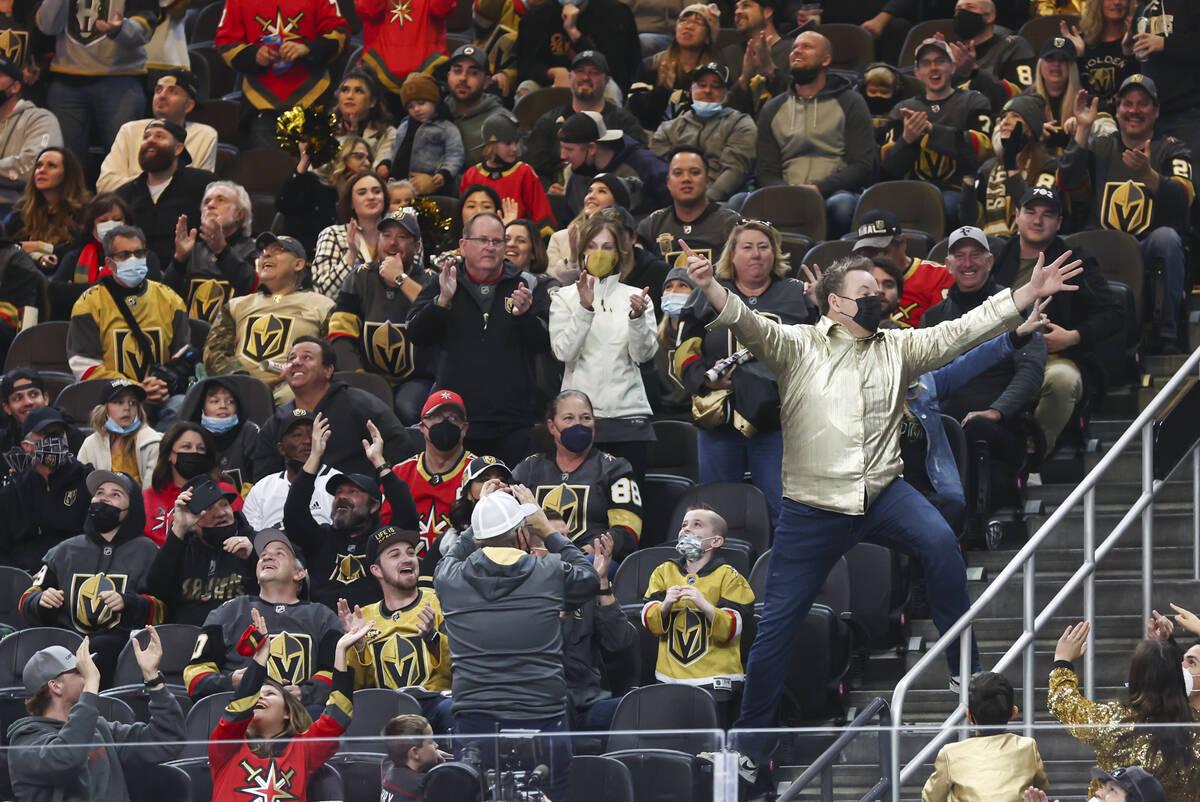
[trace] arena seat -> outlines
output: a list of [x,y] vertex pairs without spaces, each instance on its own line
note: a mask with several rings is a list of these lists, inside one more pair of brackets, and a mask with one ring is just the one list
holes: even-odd
[[608,739],[607,751],[660,748],[673,749],[696,754],[717,748],[711,733],[699,732],[688,734],[679,733],[661,734],[621,732],[626,731],[671,730],[715,730],[720,728],[716,704],[707,689],[680,683],[663,683],[649,685],[631,690],[619,701],[610,726],[612,733]]
[[749,554],[745,569],[739,568],[744,576],[755,559],[769,548],[772,540],[773,525],[765,496],[756,486],[740,482],[712,482],[691,487],[677,503],[670,521],[677,531],[688,507],[703,504],[713,509],[724,518],[727,526],[726,545],[732,547],[731,540],[742,540],[749,544]]
[[20,569],[12,566],[0,566],[0,623],[18,630],[27,627],[27,623],[21,615],[19,606],[21,597],[33,584],[32,576]]
[[663,749],[632,749],[610,752],[603,756],[619,761],[629,769],[633,785],[635,800],[653,800],[657,802],[710,802],[712,798],[712,781],[713,767],[711,761],[679,751]]
[[569,790],[567,802],[635,802],[633,779],[628,767],[618,760],[607,756],[585,755],[576,755],[571,762],[569,773]]
[[345,751],[355,753],[386,753],[386,744],[379,736],[385,724],[396,716],[404,714],[422,714],[422,707],[410,694],[388,688],[363,688],[355,691],[353,695],[354,715],[343,737],[350,739],[373,739],[369,740],[348,740],[343,743]]

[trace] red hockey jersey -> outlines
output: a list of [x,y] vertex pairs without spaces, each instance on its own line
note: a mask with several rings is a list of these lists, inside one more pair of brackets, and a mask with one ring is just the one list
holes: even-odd
[[891,319],[905,328],[918,328],[923,312],[945,299],[948,288],[954,285],[954,281],[948,270],[942,265],[913,258],[903,278],[903,290],[899,308],[891,315]]
[[369,24],[374,28],[372,42],[364,42],[363,64],[373,72],[388,91],[399,95],[401,85],[407,73],[425,67],[430,56],[446,52],[446,20],[456,9],[456,0],[355,0],[355,8],[365,27]]
[[502,199],[511,198],[518,203],[518,217],[532,220],[545,237],[555,230],[555,224],[551,208],[544,189],[533,168],[526,163],[518,161],[506,170],[492,170],[484,161],[467,169],[460,184],[460,194],[468,185],[481,184],[492,186]]
[[417,550],[419,556],[424,556],[432,545],[435,539],[450,526],[449,513],[456,499],[467,464],[475,456],[466,450],[460,461],[444,474],[432,474],[426,467],[422,452],[395,466],[392,471],[407,484],[417,507],[422,543]]

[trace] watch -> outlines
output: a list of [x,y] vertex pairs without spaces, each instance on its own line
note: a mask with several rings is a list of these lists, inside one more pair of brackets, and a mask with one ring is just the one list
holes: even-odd
[[156,676],[144,682],[144,687],[147,691],[153,689],[154,686],[165,685],[165,676],[160,670]]

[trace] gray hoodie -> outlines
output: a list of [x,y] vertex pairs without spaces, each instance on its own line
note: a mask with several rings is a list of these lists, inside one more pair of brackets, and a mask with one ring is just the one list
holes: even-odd
[[98,695],[85,692],[71,709],[67,722],[32,715],[13,722],[8,728],[9,750],[8,757],[12,786],[19,802],[129,802],[125,771],[135,771],[138,764],[159,763],[178,757],[186,736],[183,713],[173,694],[164,687],[149,693],[150,723],[127,724],[108,721],[98,715]]
[[564,714],[567,689],[564,677],[562,628],[559,613],[567,607],[577,607],[599,592],[599,577],[582,551],[559,533],[551,533],[544,542],[550,554],[541,559],[512,548],[478,547],[468,530],[462,533],[436,567],[435,587],[442,609],[451,652],[453,713],[479,713],[507,720],[542,719]]
[[63,145],[61,130],[55,115],[48,110],[40,108],[28,100],[21,99],[17,102],[10,114],[0,121],[0,203],[11,203],[20,197],[32,172],[38,153],[46,147]]

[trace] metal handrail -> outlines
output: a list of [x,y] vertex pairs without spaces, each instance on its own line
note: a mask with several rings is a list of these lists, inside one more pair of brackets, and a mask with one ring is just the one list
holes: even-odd
[[[968,657],[973,623],[1019,571],[1023,573],[1023,632],[992,669],[1001,673],[1023,652],[1023,695],[1022,710],[1025,735],[1032,735],[1034,708],[1034,641],[1036,635],[1071,593],[1084,585],[1084,619],[1092,621],[1095,613],[1095,568],[1131,525],[1141,516],[1143,561],[1142,594],[1143,617],[1148,620],[1151,612],[1153,525],[1153,500],[1163,482],[1153,479],[1154,418],[1180,386],[1200,369],[1200,350],[1195,351],[1089,473],[1027,542],[966,612],[942,636],[901,679],[894,690],[891,707],[898,731],[902,723],[905,698],[912,683],[958,639],[961,645],[960,676],[961,692],[959,705],[943,723],[935,738],[901,768],[899,730],[891,739],[892,800],[899,802],[902,785],[952,736],[965,711],[970,665]],[[1049,603],[1038,612],[1035,597],[1035,554],[1040,546],[1081,500],[1084,505],[1084,561]],[[1139,434],[1142,441],[1142,493],[1098,548],[1095,542],[1095,489],[1102,476]],[[1194,511],[1200,507],[1200,445],[1193,444],[1193,565],[1195,578],[1200,580],[1200,512]],[[1094,629],[1088,635],[1083,668],[1084,694],[1094,697]]]
[[887,701],[881,697],[875,697],[843,731],[833,743],[781,794],[776,802],[791,802],[819,776],[822,783],[821,802],[832,802],[832,763],[859,734],[868,720],[879,717],[879,746],[882,776],[879,782],[859,802],[872,802],[881,798],[884,791],[889,787],[892,774],[889,770],[890,743],[895,739],[890,730],[891,718]]

